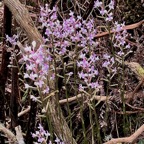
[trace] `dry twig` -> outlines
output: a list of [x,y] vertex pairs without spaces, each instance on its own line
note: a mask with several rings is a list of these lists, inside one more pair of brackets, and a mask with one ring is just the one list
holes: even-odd
[[138,138],[138,135],[139,137],[142,133],[143,131],[144,133],[144,123],[135,133],[128,137],[120,138],[112,139],[109,141],[103,144],[115,144],[124,142],[125,143],[131,143]]
[[[77,96],[73,96],[73,97],[67,99],[59,100],[60,105],[61,104],[64,104],[68,102],[72,102],[77,100],[78,99],[83,98],[83,94],[78,94]],[[97,95],[91,97],[93,98],[91,100],[95,99],[96,100],[102,102],[100,101],[105,101],[110,99],[112,97],[110,96],[106,97],[108,96],[95,96]]]
[[[138,27],[143,24],[144,24],[144,20],[143,20],[139,22],[134,24],[124,26],[121,31],[126,30],[134,29]],[[104,36],[108,36],[107,35],[115,33],[117,31],[112,31],[108,32],[103,32],[96,35],[95,38],[99,38]]]
[[1,123],[0,124],[0,131],[4,133],[9,140],[10,140],[11,144],[17,144],[17,140],[15,135]]
[[19,124],[16,128],[15,126],[16,136],[17,140],[19,144],[25,144],[22,134],[21,127]]

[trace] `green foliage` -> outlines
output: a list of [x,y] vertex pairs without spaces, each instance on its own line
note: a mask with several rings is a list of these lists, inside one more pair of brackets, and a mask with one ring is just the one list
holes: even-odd
[[144,139],[143,139],[139,141],[138,144],[144,144]]

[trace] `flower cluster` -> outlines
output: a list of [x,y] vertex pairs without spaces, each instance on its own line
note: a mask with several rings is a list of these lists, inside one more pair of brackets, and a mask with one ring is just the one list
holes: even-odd
[[[32,133],[32,137],[38,140],[36,141],[38,142],[34,142],[34,144],[38,144],[47,143],[48,141],[48,144],[52,144],[52,141],[50,139],[50,133],[49,132],[44,130],[43,126],[40,124],[39,123],[38,130],[34,133]],[[56,143],[57,144],[64,144],[64,142],[60,142],[62,141],[60,139],[56,137],[55,141]]]
[[[24,73],[24,77],[25,79],[28,78],[35,82],[34,83],[35,87],[28,85],[30,84],[25,83],[25,87],[26,89],[30,88],[35,89],[35,88],[42,89],[43,94],[48,94],[49,92],[49,87],[47,83],[47,76],[49,69],[49,64],[52,60],[50,53],[48,48],[44,48],[46,47],[43,45],[41,45],[37,50],[36,47],[36,43],[34,40],[32,43],[32,46],[26,46],[23,53],[23,51],[21,51],[22,55],[22,57],[19,61],[20,64],[25,63],[26,67],[26,72]],[[15,46],[17,43],[18,36],[16,35],[15,35],[12,37],[6,36],[7,40],[8,41],[13,45]],[[34,98],[33,94],[31,97],[31,98],[36,101],[37,101],[37,98]],[[52,80],[54,79],[54,75],[51,75],[50,80]],[[13,52],[12,57],[14,54]]]
[[[63,20],[62,22],[58,20],[56,12],[57,8],[55,6],[51,11],[46,4],[45,8],[41,7],[40,23],[41,21],[43,27],[47,28],[46,29],[45,35],[48,37],[45,40],[45,42],[51,43],[54,48],[55,53],[59,54],[59,56],[66,54],[67,50],[66,48],[71,45],[75,45],[75,48],[79,49],[78,51],[82,50],[81,51],[81,52],[78,56],[77,66],[83,70],[79,72],[79,78],[84,80],[88,87],[92,88],[96,88],[98,86],[98,82],[93,82],[92,79],[98,75],[98,71],[94,65],[95,63],[99,58],[92,52],[96,47],[99,43],[94,41],[94,38],[97,32],[94,24],[94,20],[92,19],[88,21],[82,20],[83,19],[79,16],[76,17],[72,11],[70,11],[69,16],[69,18]],[[91,52],[91,56],[88,58],[86,55]],[[69,53],[70,54],[77,50],[72,49],[72,52],[68,51]]]
[[[32,136],[33,138],[37,138],[37,142],[35,142],[35,144],[40,144],[47,141],[46,140],[48,139],[49,136],[50,136],[50,133],[47,131],[45,131],[41,124],[39,124],[39,126],[38,126],[38,131],[35,132],[35,133],[32,133]],[[38,142],[38,143],[37,143]]]
[[[113,25],[114,36],[111,38],[112,42],[114,51],[114,55],[109,54],[104,51],[101,54],[97,53],[97,48],[101,47],[100,43],[95,40],[97,32],[94,19],[83,20],[81,16],[75,16],[71,10],[68,18],[64,18],[63,21],[60,21],[57,16],[57,7],[52,8],[54,9],[49,9],[49,7],[46,3],[45,7],[41,7],[40,16],[39,20],[42,24],[42,29],[45,28],[44,44],[39,46],[39,48],[36,48],[36,43],[37,42],[33,41],[31,46],[25,46],[24,52],[22,52],[22,57],[19,62],[21,63],[25,62],[26,70],[23,77],[26,79],[30,79],[34,82],[34,86],[25,83],[25,89],[32,88],[39,89],[41,93],[45,94],[49,94],[50,90],[49,83],[55,79],[55,73],[52,73],[52,75],[49,75],[48,71],[56,71],[57,68],[55,64],[62,60],[65,55],[73,58],[78,70],[77,74],[79,79],[83,81],[79,85],[79,90],[81,91],[89,89],[93,90],[98,89],[101,87],[99,83],[99,72],[97,65],[100,61],[101,68],[107,69],[109,73],[116,73],[117,70],[115,66],[115,53],[119,59],[119,57],[123,57],[125,53],[124,48],[129,49],[130,45],[126,41],[127,35],[128,37],[127,31],[123,29],[125,25],[117,22],[113,22],[113,15],[112,11],[114,8],[114,0],[111,0],[109,4],[106,7],[102,1],[96,0],[94,6],[94,8],[98,9],[100,13],[105,20]],[[37,143],[36,141],[35,144],[39,144],[45,142],[49,142],[49,144],[53,144],[49,139],[50,135],[39,123],[38,131],[32,133],[32,137],[37,139]],[[10,37],[6,36],[7,39],[11,44],[16,45],[17,36]],[[34,95],[30,95],[30,98],[35,101],[41,102]],[[58,144],[65,144],[58,138],[54,141]],[[73,72],[68,72],[68,80],[73,74],[74,76]],[[50,65],[51,62],[54,65]],[[69,49],[67,48],[72,47]]]
[[[106,6],[105,6],[103,2],[101,2],[98,0],[96,0],[94,4],[94,8],[97,8],[102,16],[105,16],[105,20],[108,21],[112,21],[113,19],[113,13],[111,12],[114,8],[114,0],[111,0],[109,4]],[[107,8],[108,6],[108,10],[106,10]]]
[[[94,78],[96,79],[97,74],[98,76],[98,71],[95,66],[95,63],[99,60],[99,56],[98,58],[94,53],[90,55],[89,59],[87,56],[86,58],[86,52],[81,52],[80,57],[79,55],[80,59],[81,60],[77,61],[77,66],[81,68],[81,70],[78,74],[79,78],[84,80],[84,81],[88,87],[93,89],[94,88],[98,88],[98,86],[99,86],[97,81],[95,80],[94,82],[93,79]],[[80,85],[80,89],[85,89],[81,87],[83,86],[82,85]]]
[[104,67],[108,68],[109,66],[114,64],[114,58],[107,54],[104,54],[103,57],[104,61],[102,65],[102,67]]
[[[69,18],[66,18],[60,21],[57,16],[57,7],[55,7],[51,10],[46,3],[45,7],[41,7],[40,16],[39,20],[42,24],[42,28],[46,29],[45,33],[46,37],[44,39],[45,44],[36,49],[36,43],[32,41],[32,46],[26,46],[25,51],[22,55],[21,61],[24,61],[26,64],[26,73],[24,73],[24,78],[29,78],[34,81],[34,85],[39,89],[42,89],[43,94],[49,94],[49,87],[47,81],[47,77],[48,71],[52,68],[55,70],[54,66],[50,68],[50,64],[53,60],[53,56],[57,55],[61,59],[64,55],[68,55],[72,54],[77,55],[76,63],[79,71],[78,74],[79,78],[83,80],[86,83],[83,85],[81,84],[79,85],[81,90],[85,84],[86,87],[94,89],[99,87],[97,78],[99,73],[96,64],[101,59],[96,53],[96,49],[100,44],[94,39],[97,33],[97,31],[95,27],[95,23],[93,19],[87,21],[83,20],[80,16],[75,16],[71,10],[69,14]],[[115,36],[114,47],[120,49],[117,54],[121,57],[124,53],[120,47],[126,45],[126,48],[129,48],[129,45],[127,45],[125,40],[127,36],[126,30],[122,31],[124,24],[118,24],[118,22],[114,22],[114,30],[116,31]],[[114,8],[114,1],[112,0],[110,2],[106,7],[103,3],[98,0],[96,0],[93,8],[97,8],[102,16],[106,15],[109,20],[112,20],[112,16],[110,19],[111,12]],[[111,67],[114,63],[114,58],[108,54],[104,54],[102,59],[103,59],[102,67],[106,68]],[[15,44],[16,37],[10,39],[7,35],[7,38],[11,43]],[[67,47],[71,46],[72,44],[75,48],[71,50],[67,50]],[[50,76],[49,81],[55,79],[55,74]],[[32,88],[32,87],[25,83],[25,88]],[[36,100],[32,94],[31,98],[36,101]],[[117,70],[113,69],[114,73]],[[105,9],[108,7],[108,10]]]
[[120,24],[119,25],[117,21],[116,23],[115,21],[113,30],[116,31],[115,36],[114,47],[118,49],[120,49],[117,54],[121,57],[122,56],[124,56],[125,52],[124,54],[124,49],[122,48],[128,49],[129,52],[130,47],[129,43],[126,42],[126,38],[128,37],[128,34],[126,30],[123,30],[123,29],[125,25],[124,23]]
[[41,7],[40,20],[41,24],[42,22],[42,27],[45,27],[46,29],[45,35],[48,37],[44,39],[46,43],[47,42],[53,44],[50,46],[55,48],[54,51],[59,54],[62,55],[64,55],[65,54],[67,50],[66,49],[67,47],[73,44],[77,44],[78,46],[85,47],[87,44],[92,45],[93,43],[92,39],[95,37],[96,33],[96,31],[94,27],[94,22],[95,21],[91,20],[87,22],[83,20],[82,19],[80,16],[75,17],[73,12],[71,11],[69,14],[69,18],[63,20],[62,22],[58,20],[57,15],[57,9],[55,6],[52,10],[48,8],[48,5],[46,5],[45,8]]
[[[45,94],[49,93],[49,88],[47,84],[47,76],[49,69],[49,63],[50,63],[52,59],[50,55],[49,49],[47,47],[47,49],[43,46],[41,45],[38,49],[34,48],[36,47],[36,44],[34,40],[32,43],[32,46],[26,46],[25,51],[25,53],[23,53],[23,57],[20,61],[20,62],[24,61],[26,64],[26,73],[24,73],[24,78],[28,78],[34,81],[34,86],[35,84],[36,88],[44,90],[42,92]],[[27,88],[32,87],[27,84],[25,84],[25,88]],[[53,79],[53,76],[51,76],[51,79]]]
[[10,42],[12,45],[16,45],[18,37],[18,35],[14,35],[11,37],[10,38],[7,34],[6,37],[6,41]]

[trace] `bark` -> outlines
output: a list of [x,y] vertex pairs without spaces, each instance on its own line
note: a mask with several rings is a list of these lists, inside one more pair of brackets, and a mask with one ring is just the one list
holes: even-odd
[[[2,61],[1,65],[0,78],[0,120],[3,124],[5,121],[5,86],[8,75],[8,69],[10,54],[6,49],[7,49],[5,45],[5,39],[4,39],[3,38],[3,43],[4,45],[2,51]],[[7,7],[5,5],[4,7],[4,18],[3,23],[4,21],[3,32],[3,37],[6,38],[5,37],[6,33],[7,35],[11,35],[11,13]],[[0,143],[4,143],[4,137],[0,135]]]
[[[23,30],[24,29],[28,37],[31,41],[36,41],[38,48],[42,43],[43,45],[43,41],[42,37],[35,26],[29,14],[27,9],[18,1],[20,0],[4,0],[4,4],[9,8],[17,22],[20,26]],[[62,139],[66,144],[76,144],[76,142],[72,137],[71,131],[70,130],[60,109],[59,110],[58,105],[56,100],[56,96],[52,96],[51,99],[47,99],[49,100],[45,103],[46,105],[44,106],[45,108],[48,102],[49,103],[48,106],[47,117],[49,117],[52,124],[54,130],[58,137]],[[51,82],[50,85],[51,90],[55,90],[55,82]],[[52,71],[48,73],[51,75]]]
[[[19,80],[18,71],[19,73],[17,65],[18,58],[17,56],[13,59],[13,63],[14,67],[12,67],[12,77],[11,75],[12,79],[12,90],[10,99],[10,103],[11,119],[11,124],[12,128],[15,128],[18,124],[18,102],[20,98],[19,95]],[[15,50],[16,50],[20,49],[16,46]]]
[[31,100],[31,106],[29,107],[31,107],[30,111],[29,116],[28,126],[26,127],[28,127],[26,137],[26,144],[32,144],[34,139],[31,135],[31,133],[35,133],[35,127],[36,121],[37,107],[37,103]]
[[13,15],[16,21],[20,26],[23,30],[24,29],[27,35],[30,40],[31,41],[35,41],[37,42],[37,46],[38,46],[43,43],[43,40],[40,34],[34,24],[30,16],[28,11],[23,4],[21,4],[19,0],[4,0],[4,4],[9,8]]

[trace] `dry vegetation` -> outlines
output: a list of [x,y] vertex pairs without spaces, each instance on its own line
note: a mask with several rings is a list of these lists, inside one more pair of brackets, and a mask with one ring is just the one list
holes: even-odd
[[[76,73],[73,62],[77,57],[72,58],[64,54],[64,64],[58,56],[55,63],[58,75],[56,83],[50,82],[49,86],[52,91],[51,95],[44,101],[42,106],[36,102],[31,100],[29,96],[32,91],[24,89],[24,84],[27,80],[28,84],[34,85],[32,81],[28,79],[24,80],[22,76],[18,75],[19,71],[17,66],[17,62],[20,58],[19,54],[16,58],[17,60],[10,61],[10,58],[15,51],[13,51],[14,47],[17,55],[20,50],[23,50],[26,44],[30,45],[32,41],[36,41],[36,48],[37,48],[44,43],[42,36],[45,37],[45,29],[40,29],[39,17],[40,7],[46,3],[48,3],[51,9],[56,5],[58,8],[58,18],[60,22],[69,17],[69,12],[73,11],[76,16],[80,15],[85,21],[94,18],[94,23],[97,30],[94,40],[99,42],[99,46],[94,52],[101,58],[104,54],[113,55],[113,51],[112,46],[115,41],[111,42],[113,36],[116,32],[110,28],[109,30],[105,28],[107,23],[99,16],[99,10],[93,10],[94,0],[73,0],[72,2],[69,0],[21,0],[21,4],[18,0],[3,0],[4,5],[0,7],[0,49],[1,53],[0,90],[0,144],[7,143],[32,144],[34,140],[31,135],[31,132],[35,132],[39,123],[43,124],[44,129],[48,130],[52,127],[52,131],[62,140],[67,144],[99,144],[103,143],[107,144],[126,143],[133,143],[144,144],[144,58],[144,2],[139,0],[132,1],[134,0],[115,0],[113,21],[117,21],[121,23],[125,20],[125,25],[121,31],[127,30],[128,34],[126,40],[130,45],[130,49],[126,51],[124,58],[117,56],[115,65],[118,69],[118,71],[112,75],[110,73],[111,69],[102,68],[103,59],[99,59],[99,63],[95,64],[99,72],[98,79],[101,86],[99,91],[91,92],[88,88],[85,92],[79,93],[78,86],[82,80],[79,80],[78,75],[69,78],[67,84],[65,81],[65,74],[73,71]],[[19,37],[19,41],[15,47],[6,41],[6,35],[11,36],[18,33]],[[74,44],[66,49],[70,51],[76,51],[75,45]],[[36,90],[32,90],[33,94],[38,96],[39,92]],[[15,67],[8,67],[11,61]],[[27,70],[24,66],[21,71],[23,73]],[[105,0],[104,0],[105,6],[110,2]],[[79,48],[77,51],[78,54],[83,49]],[[49,79],[52,72],[51,70],[48,74]],[[113,50],[117,52],[117,48]],[[55,135],[51,138],[55,139]],[[109,23],[110,27],[113,24]],[[42,143],[49,143],[45,141]],[[46,109],[45,113],[42,112]],[[50,124],[47,123],[48,120]]]

